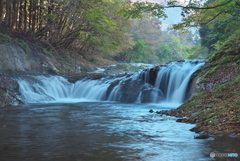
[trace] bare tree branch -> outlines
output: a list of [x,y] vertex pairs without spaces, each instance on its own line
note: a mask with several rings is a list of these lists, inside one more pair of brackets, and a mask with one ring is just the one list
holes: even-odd
[[212,9],[220,7],[228,4],[234,0],[230,0],[226,2],[215,6],[209,7],[200,7],[188,6],[190,7],[178,5],[174,6],[176,5],[170,6],[166,6],[163,8],[173,8],[178,7],[186,9],[198,9],[202,10],[207,9]]
[[211,19],[209,20],[205,23],[202,24],[207,24],[214,20],[215,19],[220,15],[223,13],[226,13],[222,11],[223,12],[220,12]]

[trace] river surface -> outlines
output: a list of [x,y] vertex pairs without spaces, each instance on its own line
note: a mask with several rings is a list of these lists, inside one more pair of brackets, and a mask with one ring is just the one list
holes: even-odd
[[203,140],[199,139],[194,139],[195,133],[188,131],[195,125],[175,122],[177,118],[148,112],[151,108],[153,111],[171,109],[171,105],[151,104],[123,104],[108,102],[80,102],[78,103],[59,103],[37,104],[28,104],[17,107],[8,107],[0,109],[0,160],[3,161],[103,161],[188,161],[229,160],[237,160],[240,158],[210,158],[210,152],[229,153],[236,153],[240,154],[240,139],[235,137],[217,137]]

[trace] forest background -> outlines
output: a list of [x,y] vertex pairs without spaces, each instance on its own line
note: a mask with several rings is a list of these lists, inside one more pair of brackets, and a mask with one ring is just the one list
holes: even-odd
[[[1,32],[0,36],[2,42],[15,41],[21,46],[27,48],[28,44],[39,44],[41,50],[47,55],[59,55],[65,59],[69,57],[77,59],[83,58],[92,61],[101,58],[103,65],[105,59],[120,62],[138,62],[158,64],[163,64],[168,62],[182,59],[201,58],[205,58],[207,54],[207,50],[200,47],[200,37],[198,33],[193,33],[186,30],[177,31],[170,28],[162,30],[162,22],[159,17],[134,4],[148,5],[149,6],[155,3],[148,3],[137,2],[133,3],[128,0],[67,0],[0,0],[0,16]],[[127,12],[135,10],[143,10],[136,17]]]
[[[95,62],[99,66],[116,61],[119,62],[137,62],[159,64],[164,64],[168,62],[183,59],[194,59],[211,58],[217,50],[221,48],[225,42],[239,35],[239,2],[236,0],[206,0],[174,1],[170,0],[158,1],[136,1],[132,2],[129,0],[61,0],[0,0],[0,16],[1,32],[0,37],[2,42],[15,42],[23,48],[28,48],[29,44],[39,49],[48,56],[54,55],[60,59],[71,63],[72,60],[84,59],[90,62]],[[162,20],[167,17],[165,10],[168,8],[182,8],[182,22],[166,28],[162,29]],[[195,32],[190,32],[190,27],[194,27]]]

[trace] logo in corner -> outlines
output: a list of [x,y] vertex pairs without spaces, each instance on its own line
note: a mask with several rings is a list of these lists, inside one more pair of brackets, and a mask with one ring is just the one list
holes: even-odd
[[215,153],[213,152],[211,152],[210,155],[211,158],[214,158],[215,157]]

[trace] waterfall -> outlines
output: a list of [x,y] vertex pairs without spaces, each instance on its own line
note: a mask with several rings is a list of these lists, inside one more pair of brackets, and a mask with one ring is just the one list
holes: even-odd
[[71,84],[66,78],[59,76],[27,76],[18,78],[17,80],[19,84],[19,91],[21,94],[24,101],[30,103],[52,102],[93,101],[113,101],[124,102],[155,103],[164,102],[183,103],[187,97],[189,82],[193,73],[202,66],[204,65],[205,61],[194,61],[186,60],[184,61],[171,63],[164,66],[160,66],[153,68],[144,69],[133,74],[121,76],[109,76],[98,79],[92,79],[86,78]]
[[[52,102],[69,101],[99,101],[104,100],[108,86],[110,86],[111,82],[115,80],[116,79],[112,79],[108,80],[104,78],[97,80],[86,79],[80,80],[74,83],[69,83],[67,79],[60,76],[29,76],[26,78],[21,78],[17,79],[17,80],[19,84],[19,90],[24,100],[29,103],[45,102],[54,101]],[[122,78],[117,78],[120,79]]]
[[[190,61],[186,61],[182,62],[174,62],[164,67],[158,72],[156,81],[154,86],[155,88],[160,90],[162,93],[166,102],[169,102],[182,103],[185,101],[188,88],[187,89],[192,74],[198,69],[204,65],[204,62]],[[154,96],[152,102],[157,102],[156,96]]]

